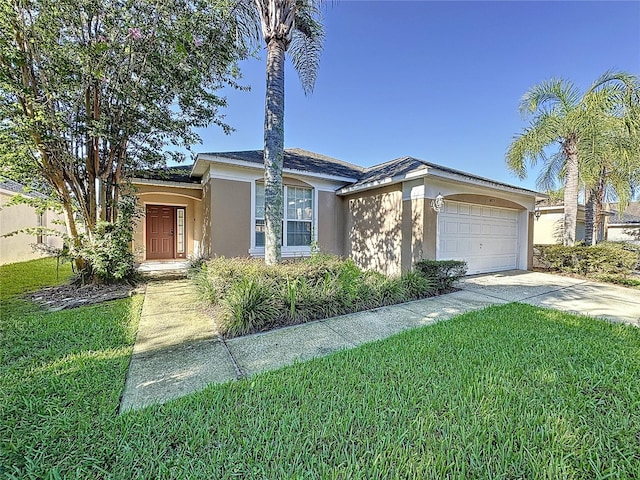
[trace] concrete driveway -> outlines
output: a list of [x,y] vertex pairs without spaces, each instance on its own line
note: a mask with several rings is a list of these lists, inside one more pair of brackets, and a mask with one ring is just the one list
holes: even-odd
[[603,318],[613,322],[620,322],[640,327],[640,291],[614,285],[537,272],[523,271],[509,271],[466,277],[459,286],[463,290],[499,300],[525,303],[559,310],[567,312]]

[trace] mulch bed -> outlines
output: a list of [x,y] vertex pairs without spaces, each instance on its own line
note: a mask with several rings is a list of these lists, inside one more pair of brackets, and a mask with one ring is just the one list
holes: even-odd
[[43,289],[28,295],[28,299],[49,311],[56,311],[83,306],[96,304],[108,301],[129,297],[137,293],[144,293],[145,285],[134,286],[127,284],[115,284],[113,285],[87,285],[83,286],[71,285],[64,285]]

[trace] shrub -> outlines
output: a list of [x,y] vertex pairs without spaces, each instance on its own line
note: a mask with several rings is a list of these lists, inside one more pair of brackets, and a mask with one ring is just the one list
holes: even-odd
[[628,275],[637,267],[640,255],[640,251],[627,248],[624,244],[604,242],[593,246],[578,245],[574,246],[552,245],[537,245],[534,251],[539,265],[546,269],[586,276],[611,275]]
[[448,292],[457,281],[465,275],[467,271],[467,265],[465,261],[451,260],[430,260],[424,259],[415,263],[414,267],[416,271],[420,273],[427,278],[432,279],[435,283],[435,287],[438,293]]
[[233,284],[221,302],[222,309],[221,318],[221,326],[224,332],[232,336],[240,335],[261,330],[276,320],[281,310],[281,305],[278,301],[279,296],[273,284],[263,278],[258,277],[254,279],[245,278]]
[[135,199],[131,197],[124,197],[119,203],[119,214],[115,222],[98,221],[94,231],[92,240],[81,249],[80,256],[88,261],[89,265],[87,271],[79,272],[83,278],[97,278],[103,282],[108,283],[116,281],[130,280],[134,278],[136,273],[133,253],[130,247],[133,238],[135,222],[139,213],[136,208]]
[[435,278],[425,276],[421,273],[414,270],[406,272],[401,276],[400,281],[404,286],[408,298],[412,300],[426,297],[434,295],[437,290]]
[[220,332],[226,336],[240,335],[282,325],[295,324],[431,296],[436,290],[435,281],[418,272],[409,272],[399,277],[387,277],[379,272],[363,271],[351,260],[323,254],[315,254],[309,259],[286,261],[274,266],[268,266],[260,259],[235,258],[231,259],[220,257],[207,260],[191,276],[204,297],[213,304],[220,306]]

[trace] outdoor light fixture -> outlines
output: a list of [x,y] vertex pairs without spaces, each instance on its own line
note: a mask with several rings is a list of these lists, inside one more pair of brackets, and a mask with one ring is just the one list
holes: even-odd
[[534,212],[534,214],[536,221],[539,220],[540,216],[541,216],[541,212],[540,208],[536,208]]
[[431,207],[435,212],[439,213],[441,210],[444,204],[444,198],[440,192],[436,197],[435,199],[431,200]]

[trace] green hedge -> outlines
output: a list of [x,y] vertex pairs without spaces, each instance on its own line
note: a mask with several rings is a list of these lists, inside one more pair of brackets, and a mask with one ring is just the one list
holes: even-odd
[[587,276],[620,275],[627,276],[637,268],[640,257],[640,248],[628,244],[609,242],[605,242],[592,246],[535,245],[534,254],[540,267],[550,270]]
[[418,261],[415,265],[414,269],[426,277],[435,279],[438,293],[444,293],[452,289],[454,284],[467,273],[467,265],[465,261],[449,260],[425,260]]
[[351,259],[344,260],[335,256],[318,254],[309,259],[288,261],[272,266],[266,266],[262,260],[241,258],[214,258],[202,264],[192,277],[207,300],[217,307],[217,318],[222,334],[229,337],[266,330],[280,326],[294,324],[429,297],[441,290],[437,286],[440,279],[419,270],[407,272],[398,277],[389,277],[373,271],[363,271]]

